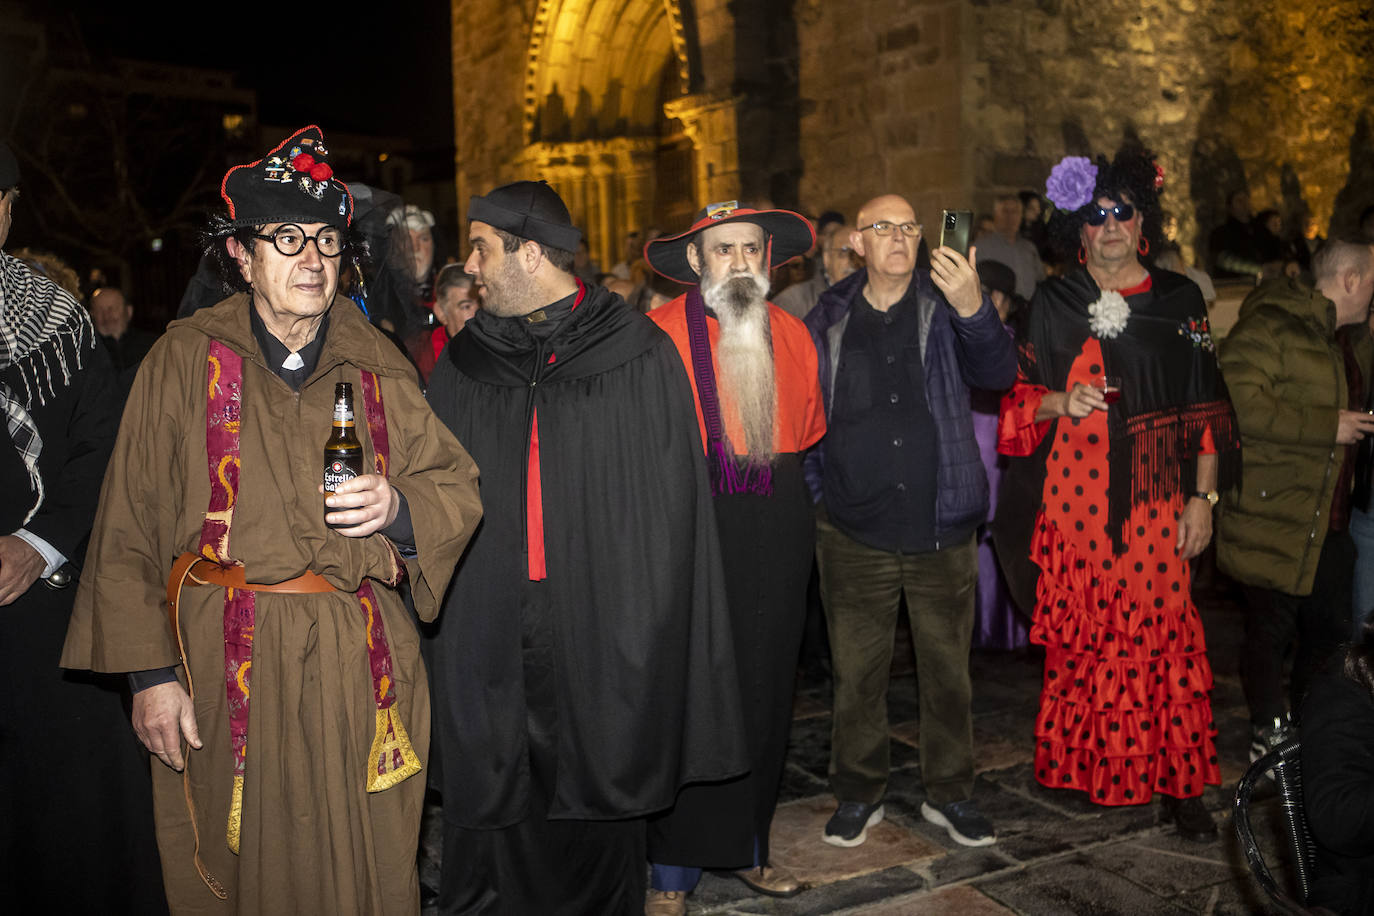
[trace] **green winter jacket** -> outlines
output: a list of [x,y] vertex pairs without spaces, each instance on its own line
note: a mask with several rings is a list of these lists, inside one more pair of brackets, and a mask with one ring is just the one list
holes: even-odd
[[[1311,594],[1317,562],[1326,534],[1333,495],[1346,449],[1335,444],[1339,410],[1349,405],[1342,351],[1336,339],[1336,305],[1312,287],[1285,278],[1260,285],[1242,304],[1237,322],[1220,345],[1219,359],[1239,421],[1244,455],[1240,487],[1224,494],[1217,526],[1217,565],[1239,582],[1296,595]],[[1366,338],[1359,351],[1365,379],[1369,377],[1370,348]]]

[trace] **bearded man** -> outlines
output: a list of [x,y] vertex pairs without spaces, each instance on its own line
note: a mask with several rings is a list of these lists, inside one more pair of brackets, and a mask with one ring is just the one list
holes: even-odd
[[[153,803],[167,895],[174,913],[273,914],[324,913],[415,914],[420,906],[416,853],[425,779],[413,778],[427,759],[430,712],[416,629],[396,589],[406,576],[418,615],[431,620],[480,512],[474,463],[426,407],[406,360],[338,290],[339,262],[351,246],[352,195],[331,169],[322,133],[313,125],[292,135],[257,162],[233,167],[220,185],[228,213],[212,221],[210,241],[232,296],[171,325],[140,366],[110,463],[62,662],[65,667],[131,674],[134,731],[153,754]],[[333,425],[355,424],[335,395],[342,383],[352,384],[364,472],[322,497],[322,447]]]
[[750,774],[734,781],[683,789],[672,812],[650,822],[649,857],[654,864],[646,913],[671,916],[685,912],[685,896],[695,887],[703,867],[732,869],[752,889],[773,896],[790,897],[803,887],[786,869],[769,863],[769,829],[776,804],[789,731],[795,674],[805,616],[806,589],[814,546],[814,526],[801,466],[801,453],[822,437],[825,425],[815,349],[803,322],[766,301],[770,271],[807,251],[815,241],[811,223],[791,211],[746,209],[731,202],[708,206],[688,231],[648,243],[644,255],[659,274],[693,288],[649,315],[674,341],[693,386],[698,425],[711,473],[717,532],[721,543],[740,691],[749,745]]
[[443,914],[641,914],[644,906],[644,817],[670,807],[683,784],[736,778],[747,768],[708,475],[680,360],[666,334],[607,290],[585,284],[571,272],[580,235],[559,195],[543,182],[520,181],[471,199],[467,272],[487,288],[483,307],[448,345],[427,389],[431,405],[484,467],[482,486],[489,512],[459,568],[439,623],[432,672],[443,764],[444,851],[439,908]]

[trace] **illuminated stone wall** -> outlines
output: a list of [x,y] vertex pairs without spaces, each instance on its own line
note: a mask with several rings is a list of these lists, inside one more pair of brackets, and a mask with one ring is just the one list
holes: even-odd
[[[527,45],[537,0],[511,0],[507,2],[455,0],[451,5],[456,160],[455,169],[459,214],[466,214],[469,196],[481,194],[502,183],[526,176],[519,174],[516,161],[525,144],[523,133]],[[459,229],[466,239],[466,222]]]
[[[995,192],[1042,186],[1047,169],[1063,154],[1111,153],[1133,134],[1156,152],[1169,178],[1163,204],[1181,219],[1181,240],[1189,248],[1224,218],[1224,199],[1232,189],[1249,188],[1255,211],[1271,206],[1281,209],[1292,227],[1307,208],[1325,225],[1335,217],[1338,227],[1352,219],[1361,201],[1374,202],[1368,122],[1374,102],[1371,29],[1364,0],[1157,0],[1074,2],[1063,0],[990,0],[968,3],[964,136],[973,154],[973,183],[978,209],[987,209]],[[1357,151],[1352,177],[1352,140]],[[1362,116],[1367,126],[1357,135]]]
[[[473,0],[452,0],[452,18],[457,184],[460,201],[507,180],[544,177],[560,192],[586,233],[594,258],[607,267],[620,259],[623,235],[661,218],[674,223],[687,220],[701,198],[724,199],[739,196],[742,183],[738,136],[739,115],[748,105],[737,84],[735,7],[750,0],[698,0],[521,0],[513,5]],[[774,160],[750,150],[755,162]]]
[[676,136],[693,149],[690,184],[700,202],[743,196],[816,212],[834,206],[850,215],[869,196],[891,190],[906,194],[928,224],[943,206],[989,210],[996,193],[1041,187],[1050,166],[1062,155],[1113,151],[1132,135],[1156,151],[1169,176],[1165,205],[1179,216],[1185,245],[1219,220],[1227,191],[1248,186],[1256,209],[1277,205],[1294,222],[1305,208],[1341,226],[1374,198],[1374,153],[1370,139],[1374,100],[1374,29],[1362,0],[704,0],[453,0],[453,60],[460,211],[469,195],[545,167],[591,230],[601,263],[614,263],[620,236],[648,220],[663,176],[655,173],[653,142]]
[[830,208],[840,209],[851,220],[862,202],[881,193],[897,192],[911,200],[921,221],[933,226],[941,207],[968,206],[972,192],[972,171],[962,123],[966,13],[962,0],[798,0],[796,6],[801,82],[801,153],[804,165],[800,188],[801,205],[813,213]]

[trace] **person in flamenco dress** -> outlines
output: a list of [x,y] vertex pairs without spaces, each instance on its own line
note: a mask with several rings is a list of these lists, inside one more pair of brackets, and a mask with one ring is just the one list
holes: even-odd
[[1036,730],[1035,774],[1045,786],[1083,791],[1098,805],[1144,804],[1160,793],[1164,816],[1186,838],[1208,842],[1217,830],[1200,798],[1205,786],[1221,784],[1209,694],[1213,682],[1201,619],[1191,597],[1189,561],[1205,548],[1212,535],[1212,507],[1239,470],[1240,446],[1235,416],[1218,366],[1201,293],[1187,277],[1148,267],[1149,232],[1159,232],[1157,196],[1164,174],[1146,153],[1126,151],[1111,162],[1068,156],[1051,171],[1046,193],[1058,209],[1051,221],[1056,237],[1076,245],[1080,267],[1041,285],[1030,308],[1017,382],[1002,402],[998,450],[1011,457],[994,530],[1011,581],[1034,611],[1030,640],[1046,647],[1046,665]]

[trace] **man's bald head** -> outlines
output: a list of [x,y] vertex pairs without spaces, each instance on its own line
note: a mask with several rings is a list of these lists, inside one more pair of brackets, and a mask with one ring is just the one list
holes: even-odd
[[[870,226],[874,223],[884,219],[897,222],[915,220],[914,208],[905,198],[895,194],[889,194],[876,197],[865,203],[859,210],[856,219],[856,223],[859,227]],[[906,213],[905,220],[891,220],[891,216],[880,216],[876,214],[900,211]]]
[[[899,228],[904,225],[911,226],[916,224],[914,209],[906,199],[898,195],[890,194],[873,198],[860,208],[856,221],[858,229],[850,235],[850,243],[854,252],[864,258],[869,273],[893,281],[908,279],[914,273],[920,237],[919,227],[913,235],[908,236]],[[890,227],[885,235],[880,235],[872,227],[876,224],[886,224]]]

